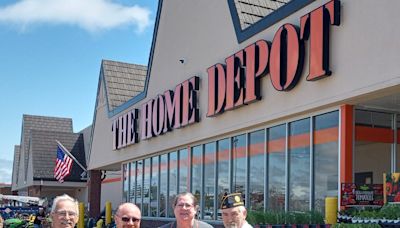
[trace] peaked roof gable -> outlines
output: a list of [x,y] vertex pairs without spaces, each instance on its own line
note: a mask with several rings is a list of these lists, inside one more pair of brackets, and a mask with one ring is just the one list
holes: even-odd
[[240,43],[248,39],[254,35],[271,26],[286,17],[314,1],[315,0],[279,0],[281,1],[273,0],[228,0],[229,7],[237,38],[238,42]]
[[146,76],[147,71],[147,67],[142,65],[125,63],[114,61],[107,60],[103,60],[101,67],[101,74],[103,75],[103,79],[104,83],[108,108],[109,112],[113,110],[117,107],[123,104],[134,97],[140,93],[144,91],[144,84]]
[[[54,170],[56,158],[57,145],[56,140],[58,140],[62,145],[68,149],[75,158],[84,166],[86,165],[85,160],[85,155],[84,146],[83,135],[79,133],[75,133],[61,132],[37,130],[31,130],[31,141],[33,180],[43,180],[56,181],[54,177]],[[84,171],[74,160],[73,162],[71,172],[65,179],[65,181],[81,181],[81,177],[80,174]]]
[[[31,140],[30,135],[32,130],[45,130],[50,131],[69,132],[73,133],[72,119],[68,118],[53,117],[32,115],[28,115],[24,114],[23,116],[22,129],[20,149],[20,160],[19,165],[24,167],[21,169],[26,171],[23,173],[19,173],[18,180],[20,182],[26,180],[27,176],[28,168],[28,162],[30,158],[30,152],[29,154]],[[23,180],[19,178],[20,176]]]

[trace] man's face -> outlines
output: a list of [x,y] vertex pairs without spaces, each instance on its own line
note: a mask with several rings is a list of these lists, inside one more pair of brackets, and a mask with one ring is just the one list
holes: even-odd
[[116,225],[117,228],[130,228],[128,227],[135,228],[139,228],[140,226],[141,214],[139,209],[133,205],[131,204],[123,204],[119,209],[114,217]]
[[57,228],[73,228],[76,224],[77,223],[79,218],[78,216],[78,212],[75,204],[72,202],[68,200],[61,200],[63,201],[59,201],[56,207],[56,210],[51,214],[52,220],[52,227]]
[[247,213],[245,208],[243,207],[232,207],[234,208],[230,208],[224,209],[222,211],[222,217],[225,228],[241,228],[246,218]]
[[182,195],[177,201],[175,206],[174,207],[174,213],[177,220],[184,221],[191,221],[194,219],[196,212],[196,208],[192,199],[189,195]]

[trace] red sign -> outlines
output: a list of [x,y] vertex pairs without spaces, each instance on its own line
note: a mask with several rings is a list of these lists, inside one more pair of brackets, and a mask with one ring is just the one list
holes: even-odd
[[261,99],[260,84],[260,78],[269,73],[271,82],[274,88],[279,91],[288,91],[295,87],[302,73],[305,54],[305,41],[310,39],[308,52],[309,62],[309,69],[307,80],[312,81],[320,79],[330,75],[329,62],[329,29],[331,25],[340,25],[340,1],[333,0],[305,15],[300,18],[300,28],[292,24],[288,23],[281,26],[275,34],[273,41],[260,40],[239,51],[225,59],[225,64],[218,63],[208,68],[208,109],[207,116],[210,117],[241,106]]
[[175,128],[179,128],[194,123],[199,122],[199,111],[197,103],[198,102],[197,93],[199,89],[199,77],[195,76],[181,83],[175,87],[175,91],[168,90],[154,98],[143,104],[141,108],[141,138],[142,140],[163,134]]
[[353,183],[341,183],[341,206],[383,206],[383,184],[371,184],[357,185]]
[[[224,64],[218,63],[208,68],[208,106],[207,117],[211,117],[256,101],[261,100],[261,78],[269,73],[271,82],[274,88],[279,91],[288,91],[295,87],[303,71],[303,65],[305,57],[305,42],[309,40],[308,60],[309,64],[307,80],[312,81],[320,79],[330,75],[329,62],[329,32],[331,25],[340,25],[340,1],[332,0],[300,18],[300,27],[289,23],[282,25],[276,32],[272,42],[261,39],[230,56],[226,58]],[[113,149],[119,149],[138,142],[138,135],[140,130],[141,140],[145,140],[200,121],[198,105],[199,77],[195,76],[177,85],[174,91],[168,90],[143,104],[139,110],[135,109],[114,119],[112,128],[113,138]],[[137,121],[140,117],[140,127]]]

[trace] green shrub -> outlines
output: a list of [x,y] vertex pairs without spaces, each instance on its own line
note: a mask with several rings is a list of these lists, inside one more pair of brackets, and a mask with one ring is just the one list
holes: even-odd
[[322,214],[318,212],[314,211],[302,212],[295,212],[273,211],[269,211],[265,212],[261,211],[249,211],[247,216],[247,220],[250,224],[254,225],[259,224],[324,224],[324,218]]
[[365,219],[366,218],[376,219],[380,218],[393,219],[399,219],[400,217],[400,205],[396,204],[388,204],[386,205],[385,205],[381,208],[376,209],[372,208],[368,208],[360,210],[359,209],[351,208],[344,211],[340,211],[340,214],[345,215],[349,215],[353,217],[357,217]]
[[400,205],[396,204],[386,204],[388,205],[384,205],[380,210],[379,214],[381,218],[392,219],[396,219],[400,218]]

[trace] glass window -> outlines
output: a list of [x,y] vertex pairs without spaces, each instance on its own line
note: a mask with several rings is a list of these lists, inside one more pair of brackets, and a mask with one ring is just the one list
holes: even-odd
[[192,185],[191,190],[192,194],[196,197],[198,202],[201,202],[202,194],[202,168],[203,160],[202,145],[200,145],[192,148],[192,157],[191,155],[192,163],[192,167],[191,176],[192,174],[191,181]]
[[158,174],[159,168],[159,158],[158,156],[150,158],[152,162],[151,167],[152,167],[151,172],[151,177],[150,196],[150,216],[155,217],[159,216],[158,215],[157,210],[158,212],[158,182],[159,172]]
[[160,209],[159,213],[160,217],[166,217],[167,201],[167,195],[168,173],[168,155],[166,154],[160,156],[160,202],[159,200]]
[[137,161],[136,164],[137,164],[136,173],[136,204],[142,211],[142,202],[143,184],[143,161]]
[[246,193],[246,186],[247,168],[246,161],[247,163],[246,152],[246,135],[244,134],[242,135],[236,136],[232,138],[232,142],[233,174],[233,191],[236,192],[241,192],[244,196]]
[[255,132],[250,133],[249,138],[249,196],[250,204],[246,205],[252,210],[264,210],[264,201],[265,167],[265,130],[260,130]]
[[224,195],[230,192],[229,176],[229,165],[230,161],[229,150],[229,143],[230,139],[225,139],[218,141],[218,149],[217,153],[218,163],[218,169],[217,173],[218,179],[217,184],[218,182],[218,188],[217,190],[218,196],[217,200],[218,204],[217,208],[220,208],[220,203]]
[[284,124],[274,127],[268,129],[268,140],[267,144],[268,158],[268,183],[269,181],[268,190],[269,197],[268,200],[268,208],[274,211],[283,211],[285,208],[285,182],[285,166],[286,162],[285,161],[286,157],[285,153],[286,131],[286,126],[287,125]]
[[289,173],[289,211],[305,211],[309,210],[310,206],[310,145],[310,118],[305,119],[289,123],[289,166],[290,164]]
[[397,144],[396,161],[396,172],[400,172],[400,114],[398,114],[397,117],[397,124],[396,122],[397,130],[397,140],[396,138]]
[[177,194],[178,188],[178,169],[177,165],[178,163],[177,152],[173,152],[169,153],[169,191],[168,198],[169,196],[168,205],[168,217],[174,217],[174,213],[173,211],[172,204],[174,199]]
[[129,185],[129,164],[123,164],[122,171],[123,169],[123,198],[123,202],[127,202],[128,201]]
[[368,126],[377,128],[392,128],[392,124],[391,115],[387,113],[370,111],[366,110],[356,110],[355,113],[356,113],[355,118],[356,124],[359,125]]
[[188,150],[186,149],[184,149],[179,151],[179,193],[186,192],[190,191],[189,190],[190,179],[188,178],[189,176],[189,163],[190,159],[188,155]]
[[215,206],[214,206],[215,184],[215,173],[216,147],[216,143],[214,142],[212,143],[205,144],[204,159],[204,204],[203,202],[205,214],[206,213],[212,213],[214,210]]
[[149,216],[149,211],[150,193],[150,174],[151,167],[150,158],[148,158],[143,161],[144,162],[144,166],[143,193],[143,198],[142,215],[145,216]]
[[391,159],[392,143],[394,143],[392,126],[392,115],[387,113],[377,112],[362,110],[356,110],[355,142],[354,153],[354,175],[355,179],[354,182],[358,184],[383,184],[383,173],[391,172]]
[[314,117],[313,147],[314,155],[314,195],[315,199],[314,204],[314,209],[325,214],[325,198],[339,195],[338,194],[338,154],[339,150],[338,139],[338,132],[339,116],[338,111],[336,111]]
[[130,162],[130,189],[129,202],[136,203],[136,198],[135,200],[136,192],[136,162],[132,162],[131,164]]

